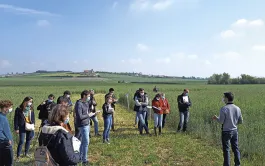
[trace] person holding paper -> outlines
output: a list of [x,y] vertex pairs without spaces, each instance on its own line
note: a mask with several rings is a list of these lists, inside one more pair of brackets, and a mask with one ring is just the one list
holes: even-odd
[[138,127],[140,134],[143,134],[143,129],[145,129],[146,133],[146,134],[150,134],[149,131],[146,121],[147,121],[147,117],[148,107],[147,109],[148,103],[148,97],[143,88],[139,88],[139,94],[138,92],[134,99],[135,101],[135,105],[134,110],[137,112],[138,120],[139,118]]
[[48,149],[52,157],[55,161],[57,164],[65,166],[76,166],[80,161],[81,163],[80,148],[80,141],[76,139],[73,135],[68,132],[63,126],[69,122],[69,115],[68,106],[62,105],[63,104],[60,104],[56,105],[52,112],[49,116],[48,120],[50,125],[46,125],[42,127],[41,133],[38,140],[39,144],[39,146],[47,146]]
[[81,94],[81,99],[77,101],[76,105],[75,106],[75,118],[76,124],[80,132],[81,147],[80,146],[81,158],[84,165],[88,164],[88,151],[89,141],[90,125],[90,121],[91,111],[89,107],[90,95],[89,91],[88,90],[84,90]]
[[183,93],[182,94],[178,96],[177,101],[178,101],[179,115],[180,119],[177,131],[178,132],[182,131],[181,130],[181,128],[183,132],[186,132],[187,128],[187,126],[189,119],[189,109],[192,105],[192,103],[188,94],[189,94],[189,90],[188,89],[184,89]]
[[154,130],[156,137],[157,135],[157,126],[159,129],[159,135],[161,135],[162,131],[162,126],[163,114],[162,105],[163,107],[162,100],[160,100],[161,96],[160,94],[157,94],[153,100],[152,101],[152,108],[154,112]]
[[[96,109],[97,103],[94,96],[94,90],[91,89],[89,92],[90,92],[90,101],[89,105],[90,103],[90,108],[92,113],[96,113]],[[94,123],[94,128],[95,136],[101,136],[98,131],[98,123],[99,125],[98,121],[97,114],[95,114],[90,118],[92,123],[92,120]],[[90,123],[91,126],[93,124],[91,123]]]
[[114,112],[114,108],[112,106],[113,99],[111,95],[107,96],[106,97],[105,102],[102,107],[103,111],[104,124],[103,139],[103,143],[111,144],[110,143],[110,135],[109,137],[111,127],[113,122],[112,121],[112,117]]
[[[109,89],[109,93],[105,95],[105,100],[107,96],[111,96],[113,101],[112,100],[112,104],[111,104],[114,110],[115,110],[115,105],[118,100],[119,99],[116,99],[114,92],[114,90],[115,89],[111,88]],[[112,131],[115,131],[114,124],[114,113],[112,116],[112,127],[111,125]]]
[[230,143],[231,143],[233,154],[234,152],[234,160],[235,166],[240,166],[240,153],[238,143],[238,134],[237,125],[243,123],[243,119],[242,115],[241,110],[239,107],[234,104],[233,105],[234,96],[232,92],[225,92],[222,101],[222,102],[226,105],[221,108],[219,116],[213,116],[213,120],[217,121],[218,123],[222,124],[222,140],[223,152],[224,160],[223,165],[226,166],[230,166]]

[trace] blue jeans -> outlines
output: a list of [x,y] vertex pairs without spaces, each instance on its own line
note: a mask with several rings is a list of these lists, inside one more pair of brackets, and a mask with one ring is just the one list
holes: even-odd
[[86,162],[89,160],[87,159],[88,153],[89,138],[90,126],[88,125],[80,127],[79,126],[79,130],[81,134],[82,139],[81,140],[81,144],[80,148],[81,158],[82,162]]
[[136,111],[135,120],[135,125],[137,125],[139,121],[139,119]]
[[184,133],[187,129],[187,124],[189,120],[189,111],[184,111],[186,112],[179,112],[180,119],[178,127],[178,131],[182,130],[180,129],[183,128]]
[[25,138],[26,136],[25,151],[25,155],[28,154],[30,146],[31,140],[33,139],[34,135],[34,131],[19,130],[19,143],[17,149],[17,157],[20,157],[22,149],[22,147],[24,143]]
[[143,129],[145,129],[146,133],[149,133],[148,128],[145,122],[146,120],[146,116],[147,112],[145,111],[138,111],[137,114],[139,121],[140,126],[139,124],[139,131],[141,135],[143,131]]
[[224,161],[223,166],[230,166],[230,143],[231,143],[233,154],[234,152],[234,160],[235,166],[240,166],[240,154],[238,146],[238,131],[236,130],[232,130],[234,131],[223,131],[222,134],[222,139],[223,153]]
[[112,124],[112,115],[108,115],[104,117],[104,125],[103,138],[104,142],[105,140],[109,141],[109,135]]
[[154,127],[162,127],[163,114],[160,114],[154,113]]
[[92,118],[91,116],[91,119],[94,123],[94,127],[95,135],[99,134],[98,133],[98,120],[97,116],[93,116]]

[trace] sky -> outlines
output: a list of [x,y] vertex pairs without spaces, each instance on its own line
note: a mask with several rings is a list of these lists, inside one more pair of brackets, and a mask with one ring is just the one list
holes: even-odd
[[174,76],[186,76],[207,77],[215,73],[229,72],[232,77],[238,77],[242,73],[265,78],[265,22],[264,0],[189,0],[58,0],[47,0],[43,1],[29,0],[0,0],[0,74],[11,72],[33,72],[37,70],[61,70],[82,71],[88,69],[93,69],[99,71],[126,72],[141,72],[147,74],[154,74]]

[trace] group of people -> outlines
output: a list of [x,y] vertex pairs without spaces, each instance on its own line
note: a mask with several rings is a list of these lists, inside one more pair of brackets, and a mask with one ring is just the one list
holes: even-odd
[[[85,165],[89,165],[88,160],[88,150],[90,135],[90,124],[93,120],[94,126],[95,136],[100,136],[98,129],[98,121],[97,116],[101,111],[96,111],[97,102],[94,97],[94,90],[83,90],[80,95],[80,99],[76,101],[73,109],[74,125],[75,130],[74,134],[69,123],[70,119],[70,114],[73,104],[70,98],[71,92],[65,91],[63,96],[58,97],[57,103],[54,102],[55,96],[51,94],[48,96],[48,100],[42,102],[37,108],[40,112],[38,117],[41,121],[41,131],[38,137],[39,146],[46,146],[49,151],[54,162],[60,165],[76,165],[81,162]],[[152,109],[154,114],[154,133],[156,136],[161,134],[166,122],[166,117],[170,112],[170,106],[168,101],[165,96],[165,93],[157,93],[153,99],[150,106],[147,94],[142,87],[138,89],[133,98],[135,103],[134,110],[136,112],[135,121],[136,126],[138,122],[138,130],[141,135],[144,129],[147,134],[150,134],[148,127],[148,108]],[[222,124],[222,138],[224,157],[224,166],[229,166],[229,142],[231,142],[232,148],[235,155],[235,165],[240,165],[240,155],[238,147],[238,138],[237,125],[243,122],[240,108],[233,104],[234,95],[230,92],[224,93],[223,101],[226,105],[220,109],[220,116],[213,116],[213,120],[216,120]],[[31,142],[34,136],[35,124],[35,118],[33,106],[33,97],[25,97],[19,107],[15,110],[14,123],[14,130],[19,136],[19,141],[17,149],[17,160],[19,160],[21,155],[23,143],[26,137],[24,156],[29,157],[29,150]],[[12,148],[13,142],[12,136],[8,120],[6,115],[12,112],[13,103],[9,100],[0,100],[0,166],[10,166],[13,162],[13,152]],[[102,114],[104,122],[103,143],[110,144],[110,129],[114,130],[114,119],[115,105],[117,100],[114,94],[114,89],[110,87],[109,93],[105,95],[105,102],[102,107]],[[186,131],[189,118],[189,108],[192,106],[188,89],[184,89],[183,93],[177,97],[180,119],[177,131]],[[75,145],[73,142],[77,142]]]

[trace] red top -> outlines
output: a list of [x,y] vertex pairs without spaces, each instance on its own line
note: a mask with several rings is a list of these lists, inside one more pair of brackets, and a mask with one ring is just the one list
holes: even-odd
[[163,113],[165,113],[166,109],[170,110],[170,106],[167,99],[166,98],[164,99],[161,98],[160,101],[161,99],[162,107],[161,105]]
[[[162,105],[162,104],[161,100],[156,100],[155,98],[152,102],[152,106],[154,113],[161,114],[163,114]],[[162,108],[160,110],[157,108]]]

